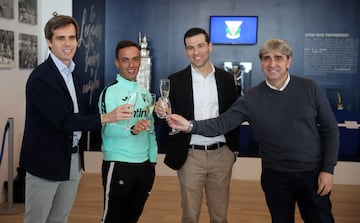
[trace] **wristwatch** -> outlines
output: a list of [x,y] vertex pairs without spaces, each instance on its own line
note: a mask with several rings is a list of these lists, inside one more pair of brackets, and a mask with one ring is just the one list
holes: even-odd
[[193,127],[194,126],[193,121],[190,120],[189,122],[189,126],[187,130],[184,132],[189,133],[192,131]]

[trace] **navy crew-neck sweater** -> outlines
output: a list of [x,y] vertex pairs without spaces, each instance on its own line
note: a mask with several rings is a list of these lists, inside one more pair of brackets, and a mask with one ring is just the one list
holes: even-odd
[[246,95],[239,98],[227,111],[217,118],[208,120],[194,122],[193,133],[201,134],[207,136],[213,136],[222,134],[236,127],[244,121],[248,121],[256,139],[259,143],[260,153],[262,160],[263,168],[287,172],[317,170],[333,173],[337,161],[339,144],[339,134],[336,120],[327,98],[322,88],[313,80],[302,77],[292,75],[288,86],[282,91],[274,90],[268,87],[264,81],[257,86],[249,90]]

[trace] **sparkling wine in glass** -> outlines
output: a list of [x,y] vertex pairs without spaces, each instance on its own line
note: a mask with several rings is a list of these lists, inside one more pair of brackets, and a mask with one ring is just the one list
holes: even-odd
[[[161,118],[166,118],[167,115],[171,114],[171,106],[169,98],[170,84],[170,80],[168,79],[160,79],[160,88],[161,98],[159,99],[163,100],[161,102],[165,112],[164,113]],[[172,128],[171,131],[170,133],[169,131],[169,135],[173,135],[179,132],[178,130]]]
[[[150,120],[150,118],[153,113],[154,108],[156,101],[156,94],[152,93],[151,92],[150,97],[147,97],[147,105],[146,109],[147,115],[148,120]],[[154,130],[149,128],[147,131],[150,133],[154,133]]]
[[[138,95],[137,91],[129,91],[128,94],[126,102],[128,104],[130,104],[132,109],[136,106],[135,105],[137,99],[137,95]],[[130,121],[132,119],[128,120],[125,128],[128,130],[131,130]]]
[[160,91],[161,97],[167,98],[169,97],[170,85],[170,80],[168,79],[160,79]]
[[[164,112],[163,116],[160,118],[166,118],[166,116],[171,114],[172,113],[172,109],[171,104],[169,98],[162,97],[158,100],[160,100],[161,106],[163,108]],[[171,128],[171,132],[170,130],[169,135],[174,135],[178,133],[179,133],[179,131],[175,129]]]

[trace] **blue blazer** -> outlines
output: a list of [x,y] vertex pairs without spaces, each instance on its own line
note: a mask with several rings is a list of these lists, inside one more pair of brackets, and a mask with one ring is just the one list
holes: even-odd
[[[192,84],[191,65],[182,70],[169,76],[170,82],[170,94],[169,92],[170,101],[175,113],[181,115],[189,120],[194,120],[194,112],[193,89]],[[175,170],[180,169],[185,162],[187,157],[191,135],[187,133],[178,133],[173,136],[169,136],[167,142],[165,142],[166,155],[164,161],[166,165]],[[237,98],[237,93],[234,81],[232,75],[219,68],[215,67],[215,76],[218,93],[219,112],[220,114],[226,111],[233,103]],[[233,151],[239,151],[239,127],[225,134],[226,142],[227,146]]]
[[[79,106],[79,113],[74,114],[74,107],[71,97],[64,80],[52,59],[49,55],[47,60],[34,69],[27,80],[26,89],[26,112],[24,133],[20,155],[20,167],[24,169],[31,174],[46,179],[60,181],[69,179],[71,156],[71,152],[73,137],[73,131],[86,131],[101,128],[100,114],[95,114],[89,115],[83,114],[81,103],[81,92],[79,80],[73,71],[73,76],[76,93]],[[83,152],[80,151],[83,167]],[[84,140],[85,133],[81,136]]]

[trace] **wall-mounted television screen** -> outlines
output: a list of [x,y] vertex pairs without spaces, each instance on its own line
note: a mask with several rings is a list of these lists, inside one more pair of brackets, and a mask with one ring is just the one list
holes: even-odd
[[257,43],[258,20],[258,16],[210,16],[210,27],[209,29],[210,41],[214,44],[243,45],[253,45]]

